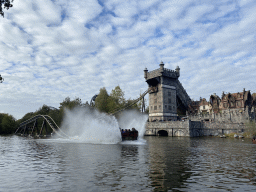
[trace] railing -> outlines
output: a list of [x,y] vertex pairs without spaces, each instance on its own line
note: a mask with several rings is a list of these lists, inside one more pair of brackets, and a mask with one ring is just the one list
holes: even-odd
[[179,87],[179,88],[181,91],[181,95],[183,95],[183,97],[179,96],[182,101],[182,103],[186,105],[187,107],[191,101],[190,97],[189,96],[186,91],[182,85],[178,80],[177,83]]
[[[23,127],[25,126],[24,130],[25,128],[26,130],[26,125],[27,125],[31,123],[36,121],[37,119],[42,118],[47,122],[50,127],[53,131],[54,132],[61,137],[66,138],[68,138],[68,136],[62,131],[51,117],[47,115],[37,115],[21,123],[15,132],[15,134]],[[43,130],[44,121],[43,124],[40,130],[39,136],[42,132],[42,128]],[[34,123],[33,130],[35,125]]]
[[135,104],[142,99],[145,95],[151,91],[151,90],[149,87],[140,97],[134,100],[133,101],[132,103],[128,104],[125,106],[121,108],[117,109],[114,111],[109,114],[112,115],[113,115],[122,111],[130,107]]

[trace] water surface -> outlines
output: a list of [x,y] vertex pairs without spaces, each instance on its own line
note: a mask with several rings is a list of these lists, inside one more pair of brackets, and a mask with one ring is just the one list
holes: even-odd
[[117,191],[252,191],[256,190],[256,178],[255,174],[256,168],[256,145],[251,144],[251,140],[213,138],[209,137],[201,138],[171,137],[146,137],[138,141],[113,144],[92,144],[56,139],[37,139],[15,136],[0,136],[0,191]]

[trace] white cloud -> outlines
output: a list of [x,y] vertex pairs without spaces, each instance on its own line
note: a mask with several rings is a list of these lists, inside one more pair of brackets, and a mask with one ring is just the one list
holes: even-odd
[[0,104],[0,111],[12,114],[19,119],[28,112],[34,111],[44,104],[58,107],[65,97],[80,97],[83,102],[89,101],[94,94],[98,93],[100,88],[106,87],[109,92],[116,86],[120,85],[127,98],[135,98],[148,87],[142,74],[145,67],[150,71],[158,68],[162,59],[166,67],[172,69],[179,65],[181,69],[181,82],[192,98],[197,99],[201,96],[206,98],[213,93],[219,94],[223,91],[237,92],[244,88],[254,90],[253,80],[256,74],[255,59],[255,27],[256,21],[255,11],[256,3],[252,1],[200,1],[192,0],[174,1],[154,0],[142,1],[144,0],[126,2],[118,0],[108,0],[99,2],[95,0],[83,1],[68,1],[64,0],[52,1],[14,0],[14,7],[5,12],[5,18],[0,18],[0,47],[1,51],[0,56],[0,73],[5,79],[4,83],[0,84],[1,89],[0,100],[6,101]]

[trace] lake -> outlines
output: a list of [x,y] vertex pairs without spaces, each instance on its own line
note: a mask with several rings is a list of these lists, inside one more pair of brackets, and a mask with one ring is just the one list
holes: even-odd
[[174,137],[147,137],[141,138],[137,141],[128,141],[115,144],[94,144],[78,142],[74,139],[38,139],[16,136],[0,136],[0,191],[97,191],[256,191],[256,145],[253,145],[249,139],[244,139],[204,137],[200,138]]

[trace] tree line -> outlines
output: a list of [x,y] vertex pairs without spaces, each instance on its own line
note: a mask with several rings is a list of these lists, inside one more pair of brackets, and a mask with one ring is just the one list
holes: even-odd
[[[96,109],[102,112],[110,114],[114,112],[127,106],[130,107],[126,109],[132,109],[140,111],[142,104],[142,100],[132,106],[128,106],[133,103],[132,99],[125,100],[124,93],[120,87],[121,86],[117,86],[111,91],[110,95],[107,91],[105,87],[101,88],[98,95],[95,100],[95,102],[92,107],[88,102],[82,103],[82,100],[78,97],[72,100],[70,97],[66,97],[60,104],[59,108],[55,108],[50,106],[44,105],[34,112],[30,112],[24,115],[21,119],[17,120],[12,116],[8,114],[0,114],[0,134],[10,134],[14,133],[17,128],[18,128],[19,124],[37,115],[49,115],[56,123],[60,127],[64,117],[65,108],[71,110],[76,107],[83,108]],[[43,120],[44,119],[38,119],[38,124],[41,125]]]
[[15,118],[11,115],[2,113],[0,113],[0,134],[10,134],[14,132],[16,130],[17,126]]

